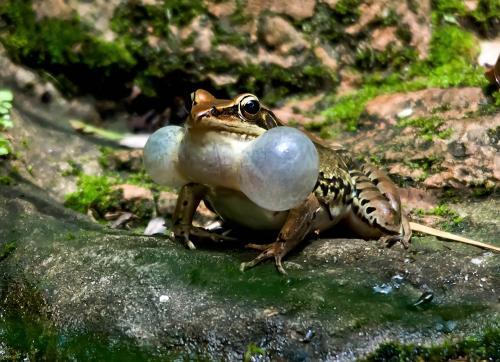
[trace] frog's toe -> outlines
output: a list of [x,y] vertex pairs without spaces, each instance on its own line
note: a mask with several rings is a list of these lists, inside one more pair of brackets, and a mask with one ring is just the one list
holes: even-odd
[[191,250],[197,249],[196,248],[196,247],[190,239],[191,229],[191,227],[187,225],[179,225],[174,227],[173,232],[174,238],[182,240],[185,246]]
[[197,249],[193,243],[190,239],[194,237],[198,240],[210,240],[214,242],[232,241],[236,240],[235,238],[209,231],[202,228],[191,226],[184,225],[180,225],[174,228],[174,233],[175,237],[180,239],[184,241],[185,245],[190,249]]
[[405,249],[408,249],[410,245],[409,242],[409,238],[408,238],[404,235],[388,235],[390,236],[385,236],[380,239],[385,243],[387,247],[391,247],[398,242],[402,244]]
[[242,272],[257,265],[258,264],[268,259],[274,258],[277,269],[281,274],[287,274],[282,264],[282,259],[285,254],[283,252],[284,248],[283,243],[279,242],[275,242],[270,244],[265,245],[253,244],[249,244],[245,247],[253,248],[259,250],[263,250],[258,256],[249,262],[244,262],[240,264],[240,269]]
[[249,243],[245,245],[245,248],[252,249],[256,250],[263,251],[269,248],[273,245],[273,243],[261,244]]

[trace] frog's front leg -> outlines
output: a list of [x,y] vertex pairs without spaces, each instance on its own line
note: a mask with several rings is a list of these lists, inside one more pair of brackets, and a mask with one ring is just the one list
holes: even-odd
[[411,236],[411,230],[407,219],[402,210],[399,193],[395,184],[391,181],[387,175],[380,170],[370,165],[364,165],[358,170],[349,171],[355,185],[355,196],[352,202],[352,207],[347,219],[352,229],[360,235],[367,238],[376,237],[381,237],[390,245],[398,241],[402,243],[405,248],[408,248]]
[[276,267],[281,274],[287,274],[282,264],[282,259],[301,242],[312,230],[315,218],[321,207],[320,203],[314,194],[310,194],[308,198],[300,205],[290,210],[284,225],[281,229],[276,241],[266,245],[250,244],[246,246],[254,249],[263,250],[256,258],[249,262],[245,262],[240,265],[240,270],[243,271],[254,266],[263,261],[269,259],[274,258]]
[[208,191],[208,187],[201,184],[191,183],[185,185],[182,187],[178,196],[175,210],[173,216],[173,231],[175,238],[183,240],[186,246],[190,249],[195,249],[196,247],[190,239],[191,235],[202,239],[210,239],[214,241],[235,240],[232,238],[220,235],[192,225],[193,218],[197,208]]

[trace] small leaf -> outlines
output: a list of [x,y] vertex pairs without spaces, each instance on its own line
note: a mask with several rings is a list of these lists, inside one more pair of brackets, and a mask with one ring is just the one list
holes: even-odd
[[9,90],[0,90],[0,102],[12,102],[13,100],[13,93]]
[[445,14],[443,18],[445,22],[452,24],[459,25],[458,21],[457,20],[454,15],[449,14]]
[[0,128],[11,128],[13,127],[13,123],[11,120],[10,116],[6,115],[4,116],[0,116]]
[[0,102],[0,105],[5,108],[9,110],[12,109],[13,105],[12,102]]

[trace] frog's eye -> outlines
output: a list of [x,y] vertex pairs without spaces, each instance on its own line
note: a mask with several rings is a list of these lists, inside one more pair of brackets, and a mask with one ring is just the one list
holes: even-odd
[[246,96],[241,100],[239,105],[240,113],[245,117],[251,118],[258,114],[261,108],[260,103],[257,97],[253,95],[250,95]]

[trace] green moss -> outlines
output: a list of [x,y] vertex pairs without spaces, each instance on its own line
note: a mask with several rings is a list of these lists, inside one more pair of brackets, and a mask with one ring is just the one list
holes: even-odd
[[429,347],[411,344],[403,344],[396,342],[383,343],[377,350],[368,356],[363,360],[368,362],[389,361],[405,361],[410,362],[415,361],[429,361],[433,362],[438,361],[463,360],[474,361],[495,361],[500,359],[500,328],[496,327],[485,330],[481,335],[467,337],[459,341],[453,340],[447,340],[441,345],[434,345]]
[[[296,27],[302,29],[303,32],[313,38],[317,38],[321,39],[325,42],[332,43],[338,41],[344,37],[342,29],[342,22],[349,22],[349,18],[345,18],[338,15],[340,14],[325,4],[317,4],[314,14],[311,18],[295,23]],[[357,11],[355,6],[353,9]]]
[[389,45],[385,51],[378,51],[368,47],[364,49],[358,48],[356,55],[356,64],[360,69],[371,70],[381,68],[389,68],[396,70],[406,66],[410,63],[416,61],[418,54],[415,49],[408,46],[402,47],[391,46]]
[[70,161],[67,161],[69,168],[66,170],[62,172],[62,176],[77,176],[81,174],[82,174],[82,166],[76,162],[72,160],[68,160]]
[[490,140],[490,144],[495,145],[500,141],[500,126],[498,126],[494,128],[490,128],[487,130],[487,134]]
[[446,205],[442,204],[434,208],[429,211],[429,214],[443,217],[447,219],[447,224],[451,223],[453,225],[451,226],[456,226],[464,221],[464,218],[460,216],[457,212],[451,209]]
[[429,60],[434,66],[447,64],[459,58],[469,63],[473,63],[479,52],[479,46],[476,39],[471,33],[466,31],[455,25],[444,24],[438,27],[434,30],[430,47],[430,53]]
[[9,186],[14,184],[14,180],[9,176],[5,175],[1,175],[0,178],[0,185]]
[[14,242],[8,242],[0,244],[0,261],[1,261],[6,258],[14,251],[16,247],[16,243]]
[[355,131],[357,128],[357,124],[360,117],[363,112],[367,102],[378,94],[378,90],[374,87],[366,86],[356,93],[352,95],[345,96],[338,99],[333,106],[325,110],[323,114],[325,117],[327,124],[341,123],[344,128],[349,131]]
[[131,174],[126,178],[125,183],[131,184],[151,189],[160,187],[151,179],[151,178],[146,172],[145,170],[140,170],[142,171],[136,172]]
[[256,360],[262,360],[266,352],[265,348],[259,347],[254,343],[250,343],[247,347],[247,348],[244,354],[243,361],[246,362],[250,362]]
[[431,174],[439,171],[443,158],[435,156],[424,157],[419,159],[405,160],[403,162],[404,164],[412,169],[416,169],[424,171],[420,177],[419,177],[417,181],[423,181]]
[[495,191],[495,185],[493,182],[492,184],[478,185],[472,187],[472,195],[475,197],[481,198],[486,197],[492,195]]
[[417,134],[427,141],[432,141],[436,137],[443,139],[447,138],[452,134],[452,130],[447,128],[443,129],[444,120],[440,117],[435,115],[428,117],[421,117],[410,119],[403,119],[398,121],[398,127],[402,128],[409,127],[413,127],[417,129]]
[[9,141],[2,135],[0,133],[0,157],[5,156],[11,153],[12,151],[11,145]]
[[74,210],[84,213],[86,213],[90,208],[98,212],[100,216],[104,216],[105,212],[110,210],[119,208],[119,193],[112,190],[112,186],[116,184],[118,180],[104,176],[92,176],[81,174],[77,184],[77,191],[76,191],[65,196],[65,205]]
[[155,362],[159,361],[208,360],[201,355],[195,354],[189,354],[179,348],[174,348],[162,354],[153,348],[137,344],[134,340],[122,336],[116,337],[97,332],[80,331],[79,333],[57,329],[52,322],[38,312],[41,297],[33,296],[34,311],[23,308],[19,311],[14,312],[6,311],[4,307],[0,316],[0,333],[2,337],[2,361],[18,361],[22,360],[39,361],[61,361],[76,360],[99,361],[148,361]]
[[[10,114],[12,108],[13,96],[12,91],[5,89],[0,89],[0,132],[3,132],[12,127],[13,125]],[[8,139],[0,133],[0,157],[5,156],[11,153],[12,151],[11,145]]]
[[361,0],[339,0],[336,4],[334,8],[334,12],[340,16],[343,20],[343,22],[348,23],[355,22],[358,18],[360,13],[359,6],[362,2]]
[[16,61],[37,69],[42,69],[52,74],[58,81],[58,85],[63,87],[65,91],[79,89],[102,95],[114,88],[114,94],[105,94],[116,96],[116,84],[122,84],[127,81],[128,75],[135,65],[135,60],[119,39],[113,42],[107,42],[91,34],[89,28],[82,23],[75,17],[69,20],[62,20],[54,18],[45,18],[38,21],[29,1],[6,0],[0,4],[0,19],[4,25],[0,34],[0,39],[11,57]]
[[105,169],[109,169],[110,167],[110,158],[112,157],[113,153],[113,148],[104,146],[100,147],[100,154],[98,158],[98,161],[101,166]]
[[82,213],[86,213],[90,210],[94,211],[95,216],[99,219],[103,219],[106,213],[118,211],[127,211],[133,213],[141,222],[145,222],[149,220],[154,210],[154,205],[152,201],[148,200],[129,200],[125,202],[120,189],[114,189],[115,185],[131,184],[143,187],[149,189],[154,189],[159,188],[144,171],[122,175],[116,172],[109,171],[105,175],[99,176],[84,175],[78,165],[73,165],[71,169],[77,171],[73,174],[78,176],[77,187],[76,191],[65,196],[65,206]]
[[456,211],[452,210],[448,205],[444,204],[440,204],[434,208],[426,211],[422,209],[418,209],[414,211],[414,214],[420,217],[427,215],[432,215],[442,217],[443,221],[439,223],[441,229],[448,230],[454,230],[463,223],[465,219],[459,215]]

